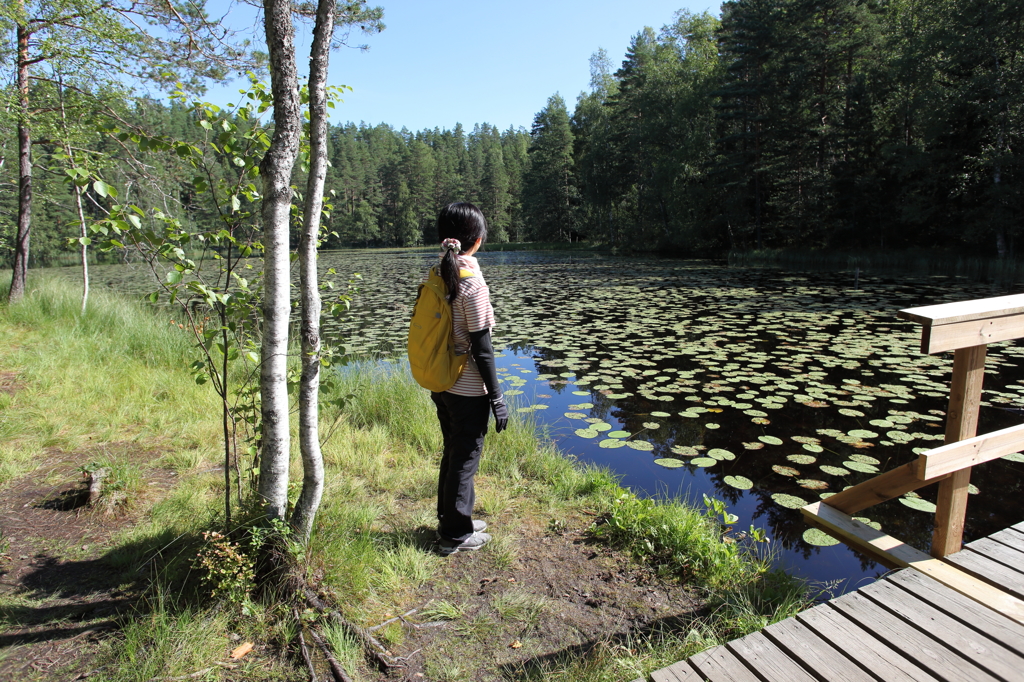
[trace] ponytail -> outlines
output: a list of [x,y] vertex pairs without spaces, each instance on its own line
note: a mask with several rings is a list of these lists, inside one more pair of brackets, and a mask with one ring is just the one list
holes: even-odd
[[439,268],[439,273],[446,285],[448,302],[452,303],[459,293],[460,281],[460,267],[456,256],[464,250],[463,245],[470,248],[477,240],[486,241],[487,225],[482,211],[471,203],[465,202],[457,202],[446,205],[440,212],[437,221],[438,237],[442,242],[442,256]]
[[[453,303],[459,292],[460,278],[460,267],[457,259],[456,254],[461,251],[458,240],[450,239],[446,239],[442,245],[443,253],[439,267],[439,273],[446,286],[446,297],[449,303]],[[454,245],[448,245],[447,242],[454,242]]]

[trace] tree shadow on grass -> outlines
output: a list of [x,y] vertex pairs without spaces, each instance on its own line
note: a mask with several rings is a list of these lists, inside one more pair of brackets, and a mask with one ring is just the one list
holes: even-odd
[[86,631],[113,627],[118,618],[134,610],[147,589],[157,578],[183,584],[188,576],[189,560],[199,539],[191,536],[177,536],[165,531],[117,546],[98,558],[79,560],[65,560],[43,553],[37,554],[20,580],[22,588],[5,604],[0,603],[0,622],[8,632],[0,636],[0,648],[71,637]]

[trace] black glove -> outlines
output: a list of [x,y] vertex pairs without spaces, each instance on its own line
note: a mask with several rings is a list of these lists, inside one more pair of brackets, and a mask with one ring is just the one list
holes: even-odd
[[507,427],[508,419],[508,412],[503,395],[499,394],[490,399],[491,408],[495,419],[495,432],[499,433]]

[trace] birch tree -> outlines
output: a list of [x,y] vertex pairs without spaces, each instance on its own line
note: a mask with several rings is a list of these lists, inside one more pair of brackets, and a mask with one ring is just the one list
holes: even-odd
[[302,489],[290,523],[303,540],[308,538],[322,496],[324,484],[324,466],[320,448],[318,423],[321,352],[320,326],[321,302],[317,272],[317,251],[327,167],[327,101],[326,84],[336,5],[335,0],[319,0],[311,50],[308,88],[310,121],[309,128],[309,166],[299,250],[301,315],[301,377],[299,391],[299,441],[304,473]]
[[291,4],[290,0],[263,0],[265,28],[271,74],[271,89],[274,105],[274,130],[270,146],[260,165],[263,188],[262,214],[264,237],[264,289],[260,387],[262,431],[258,492],[268,519],[284,519],[286,514],[290,449],[289,410],[287,388],[287,359],[290,306],[289,227],[292,196],[291,181],[293,168],[299,151],[301,131],[301,117]]

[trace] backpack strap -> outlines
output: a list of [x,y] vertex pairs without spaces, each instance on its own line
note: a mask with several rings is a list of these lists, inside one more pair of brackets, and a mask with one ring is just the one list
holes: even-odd
[[472,270],[464,268],[460,268],[460,279],[463,279],[475,276]]

